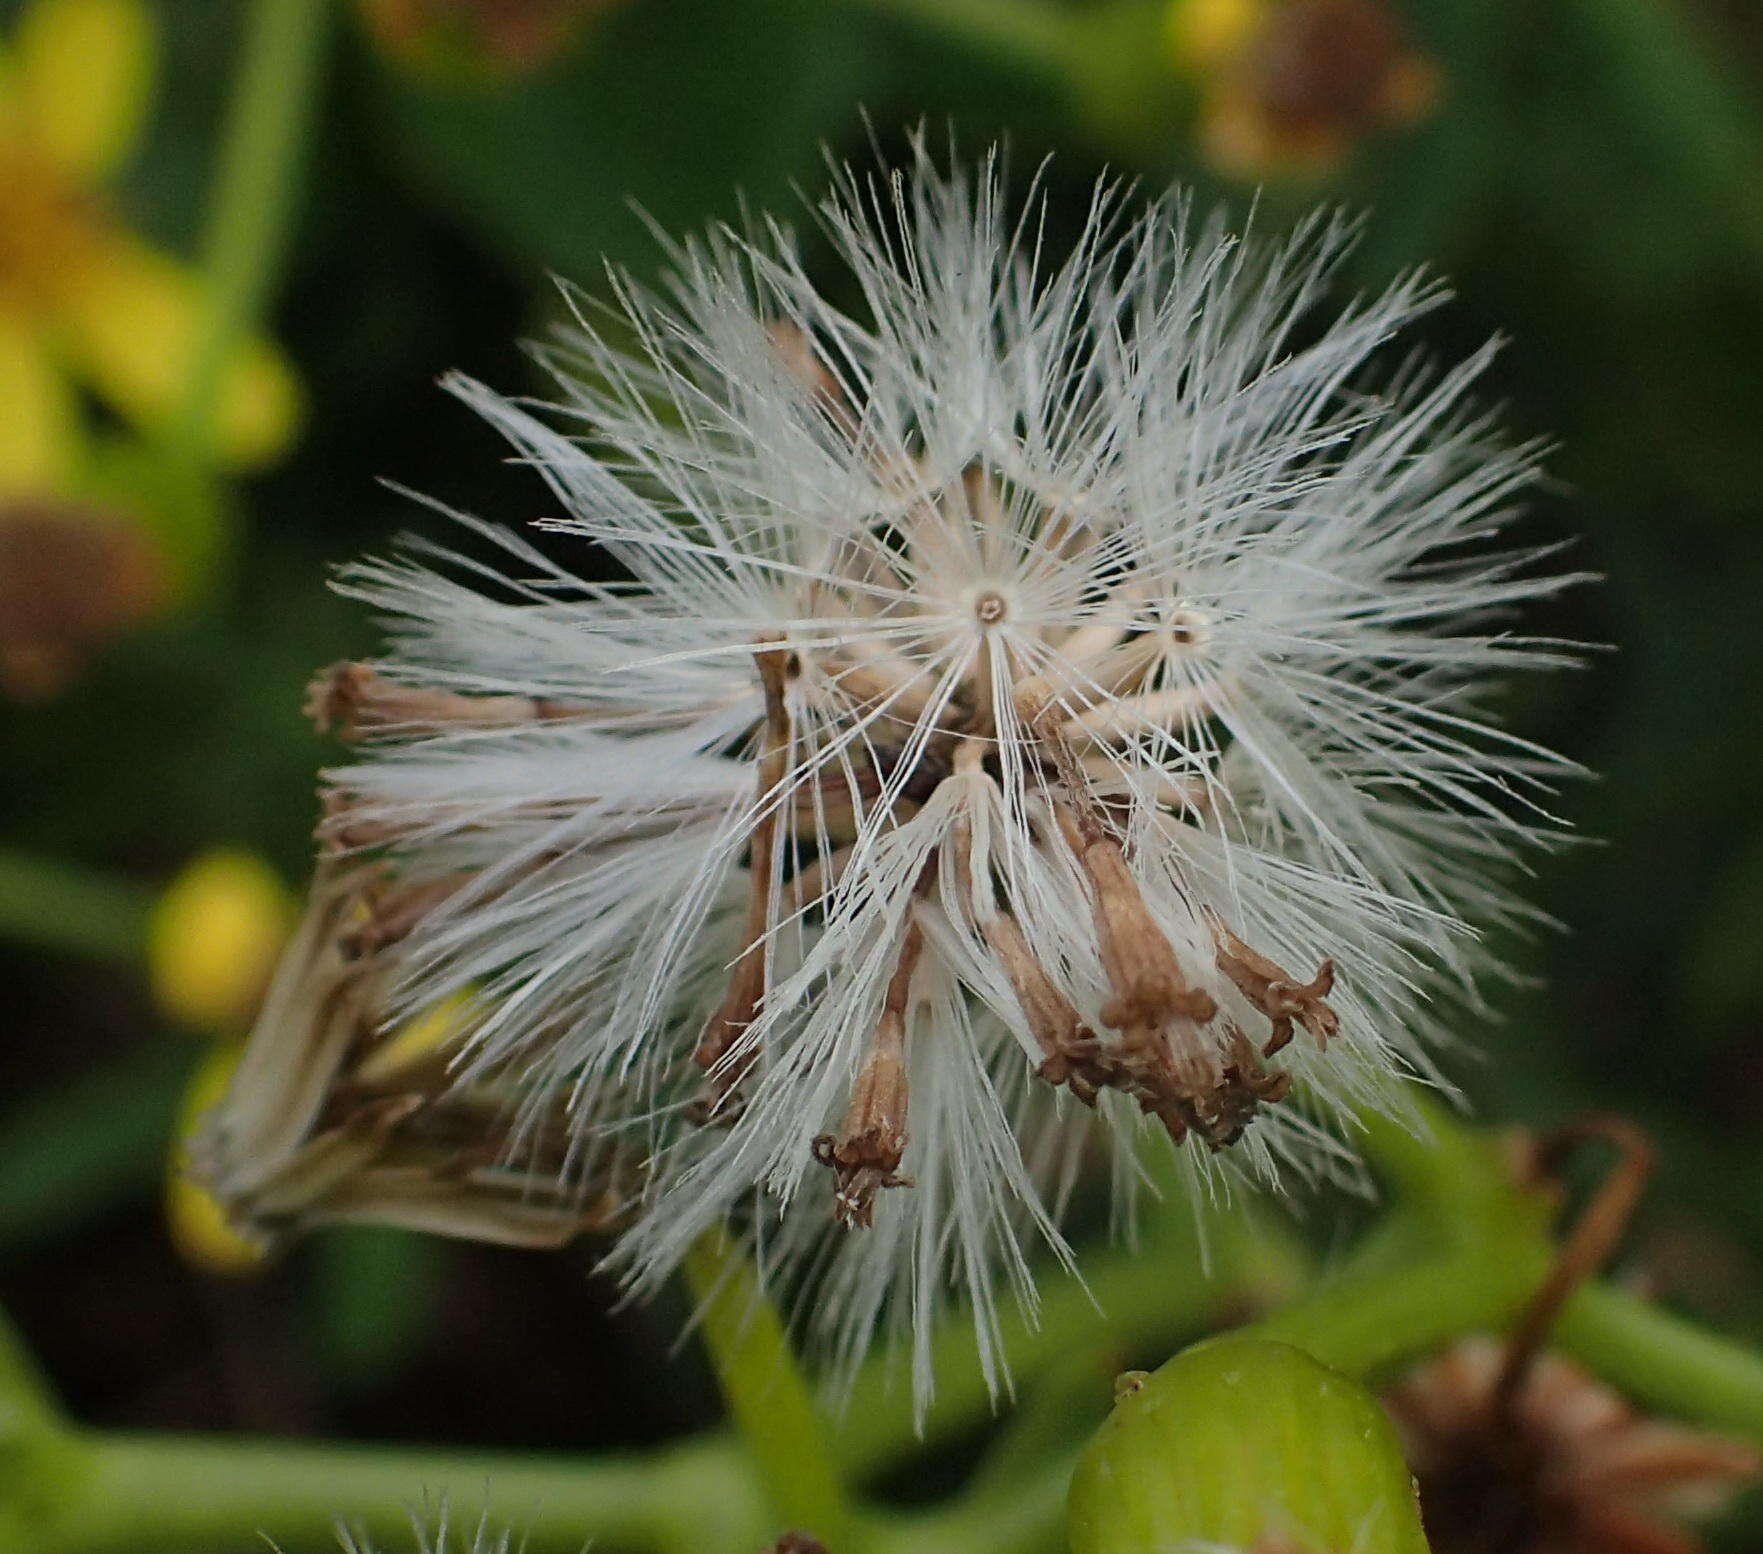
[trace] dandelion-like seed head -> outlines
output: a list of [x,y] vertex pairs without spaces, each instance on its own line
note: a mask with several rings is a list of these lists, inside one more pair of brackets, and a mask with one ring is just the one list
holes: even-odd
[[[578,1169],[612,1148],[641,1157],[644,1201],[614,1255],[638,1287],[654,1285],[711,1225],[743,1226],[766,1270],[820,1269],[814,1325],[849,1360],[888,1318],[917,1332],[919,1389],[928,1391],[929,1320],[952,1289],[977,1309],[988,1367],[1000,1290],[1033,1300],[1024,1247],[1038,1235],[1064,1254],[1059,1209],[1099,1145],[1129,1201],[1147,1149],[1173,1149],[1197,1182],[1336,1169],[1347,1156],[1332,1126],[1351,1107],[1398,1105],[1398,1080],[1423,1068],[1429,990],[1474,981],[1474,923],[1518,915],[1496,874],[1551,827],[1534,805],[1562,763],[1487,723],[1478,702],[1495,672],[1559,660],[1554,646],[1511,634],[1508,610],[1561,584],[1495,541],[1534,471],[1535,450],[1503,445],[1466,397],[1488,354],[1441,373],[1414,361],[1378,376],[1373,358],[1442,292],[1417,278],[1319,323],[1315,307],[1351,233],[1325,216],[1275,245],[1104,185],[1071,253],[1046,252],[1038,193],[1007,215],[998,168],[939,174],[922,146],[904,171],[845,176],[817,213],[858,302],[846,311],[817,291],[783,226],[719,232],[674,250],[671,290],[651,296],[628,281],[543,354],[559,396],[544,406],[453,383],[544,477],[561,508],[551,547],[467,519],[499,564],[427,550],[354,568],[345,586],[392,617],[391,654],[321,680],[315,708],[365,753],[333,777],[325,844],[399,884],[374,951],[412,1006],[471,991],[478,1014],[462,1073],[521,1074],[532,1117],[569,1105]],[[624,582],[585,581],[554,557],[591,542],[626,570]]]

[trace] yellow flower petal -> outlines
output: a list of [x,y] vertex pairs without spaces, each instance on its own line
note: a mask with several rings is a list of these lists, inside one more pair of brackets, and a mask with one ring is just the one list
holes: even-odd
[[218,1044],[196,1071],[186,1091],[180,1112],[176,1143],[170,1155],[165,1190],[165,1216],[174,1244],[189,1263],[212,1274],[237,1275],[254,1271],[265,1259],[265,1249],[235,1231],[219,1201],[188,1173],[188,1143],[208,1113],[224,1093],[241,1056],[242,1047]]
[[420,1064],[444,1051],[466,1033],[482,1011],[479,1001],[471,992],[455,993],[418,1014],[399,1028],[390,1041],[372,1053],[359,1066],[355,1078],[368,1083],[391,1081],[403,1068]]
[[292,903],[274,871],[254,854],[232,849],[214,849],[196,860],[160,895],[149,920],[148,965],[150,982],[159,1007],[177,1024],[213,1032],[242,1031],[254,1016],[293,920]]
[[1173,0],[1165,16],[1165,38],[1171,56],[1178,69],[1203,73],[1237,60],[1255,37],[1263,24],[1265,8],[1258,0]]
[[[72,347],[97,389],[127,417],[146,430],[157,430],[183,408],[199,318],[199,283],[192,271],[127,234],[112,233],[85,258],[60,307]],[[225,374],[215,426],[216,456],[233,465],[252,465],[270,460],[287,445],[299,417],[299,389],[290,365],[273,343],[249,341]]]
[[33,0],[19,20],[15,41],[16,88],[26,133],[68,167],[95,179],[114,167],[135,144],[142,122],[155,68],[155,35],[151,11],[138,0]]
[[36,324],[24,315],[0,309],[0,440],[0,499],[26,494],[42,494],[62,490],[77,461],[79,436],[78,410],[72,390]]

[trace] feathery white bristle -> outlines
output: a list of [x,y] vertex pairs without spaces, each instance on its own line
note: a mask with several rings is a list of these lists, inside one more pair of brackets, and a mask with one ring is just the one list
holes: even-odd
[[[356,567],[345,586],[391,618],[390,681],[564,707],[523,726],[392,730],[336,779],[352,820],[381,828],[384,856],[413,876],[470,876],[394,953],[410,1005],[471,987],[487,1009],[468,1062],[571,1097],[585,1153],[608,1141],[644,1157],[644,1205],[613,1256],[640,1289],[665,1279],[701,1231],[730,1221],[748,1232],[768,1275],[823,1268],[813,1325],[848,1366],[882,1326],[913,1335],[919,1395],[929,1392],[928,1326],[950,1294],[978,1310],[988,1375],[1000,1374],[992,1309],[1004,1291],[1032,1302],[1027,1243],[1062,1244],[1056,1219],[1093,1134],[1117,1134],[1116,1182],[1129,1191],[1155,1105],[1200,1180],[1218,1158],[1252,1179],[1342,1169],[1331,1128],[1347,1110],[1399,1104],[1399,1079],[1425,1070],[1430,998],[1481,971],[1473,924],[1522,918],[1499,874],[1557,828],[1541,806],[1567,764],[1488,723],[1480,702],[1490,676],[1562,662],[1560,645],[1512,634],[1511,611],[1570,582],[1496,546],[1536,468],[1537,449],[1502,444],[1469,399],[1489,352],[1443,372],[1412,363],[1380,378],[1373,358],[1444,293],[1412,278],[1316,327],[1315,307],[1352,234],[1323,216],[1276,245],[1105,186],[1070,257],[1041,251],[1039,195],[1010,221],[997,170],[938,175],[922,147],[904,173],[846,174],[817,214],[864,308],[853,318],[824,300],[780,227],[684,243],[665,297],[624,282],[604,332],[589,317],[544,351],[560,400],[535,408],[461,378],[451,385],[543,475],[563,513],[546,527],[614,556],[631,583],[588,584],[519,537],[474,523],[504,554],[499,566],[434,552]],[[848,1105],[895,1072],[877,1034],[902,984],[906,1107],[896,1173]],[[1071,1086],[1101,1085],[1094,1111],[1037,1077],[1048,1040],[1025,1011],[1024,965],[1082,1029]],[[1173,958],[1181,986],[1151,998],[1114,942]],[[717,1013],[742,968],[764,970],[753,1008]],[[829,1163],[837,1154],[842,1211],[869,1228],[837,1229]],[[1280,1049],[1278,1007],[1309,1022]],[[709,1081],[710,1122],[688,1104]]]
[[[414,1512],[410,1519],[412,1541],[408,1546],[412,1554],[520,1554],[527,1545],[511,1532],[495,1528],[486,1514],[468,1527],[460,1528],[444,1504],[432,1520]],[[343,1554],[391,1554],[390,1550],[372,1542],[359,1529],[340,1523],[336,1533]]]

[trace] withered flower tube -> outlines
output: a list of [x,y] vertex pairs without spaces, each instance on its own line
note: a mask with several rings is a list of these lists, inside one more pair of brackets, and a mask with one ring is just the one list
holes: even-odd
[[280,963],[253,1035],[221,1106],[207,1119],[194,1144],[191,1165],[242,1234],[267,1250],[323,1222],[376,1223],[472,1240],[552,1248],[615,1221],[620,1200],[604,1170],[596,1183],[564,1169],[569,1137],[560,1108],[549,1119],[517,1105],[518,1090],[485,1074],[457,1084],[450,1070],[474,1018],[472,1001],[462,996],[409,1022],[393,1019],[386,984],[385,952],[415,925],[415,908],[435,897],[433,887],[396,888],[383,867],[322,859],[304,918]]

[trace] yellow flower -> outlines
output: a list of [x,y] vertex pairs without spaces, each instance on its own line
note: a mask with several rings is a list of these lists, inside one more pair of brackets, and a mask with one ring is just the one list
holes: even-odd
[[[143,431],[162,427],[180,409],[201,317],[198,280],[188,266],[157,250],[121,222],[106,196],[105,184],[138,141],[154,73],[155,38],[149,9],[137,0],[30,0],[0,58],[0,405],[0,494],[63,491],[79,464],[82,442],[78,388],[88,388]],[[286,445],[298,413],[298,389],[288,364],[272,344],[254,340],[228,365],[216,419],[215,453],[228,464],[247,465],[271,458]]]
[[237,849],[215,849],[197,859],[172,882],[154,906],[149,925],[148,968],[156,1003],[175,1024],[217,1035],[236,1036],[249,1028],[294,919],[293,904],[275,872],[256,855]]
[[1230,65],[1252,43],[1262,24],[1261,7],[1257,0],[1180,0],[1169,9],[1166,18],[1168,44],[1179,66],[1204,71]]
[[214,1275],[240,1275],[255,1271],[268,1255],[265,1247],[236,1230],[227,1212],[209,1190],[189,1174],[189,1142],[210,1111],[224,1095],[244,1050],[236,1043],[216,1043],[197,1068],[184,1097],[165,1184],[165,1219],[174,1244],[189,1264]]
[[216,848],[198,857],[160,894],[149,919],[147,968],[155,1001],[171,1021],[215,1038],[188,1084],[167,1163],[164,1215],[174,1244],[191,1265],[216,1275],[231,1276],[252,1272],[265,1259],[264,1247],[235,1230],[225,1209],[189,1171],[189,1139],[226,1090],[243,1052],[242,1037],[253,1021],[293,921],[293,902],[273,869],[257,855],[238,848]]
[[1396,0],[1173,0],[1165,15],[1166,42],[1173,65],[1200,88],[1199,149],[1214,169],[1246,180],[1327,175],[1372,133],[1412,124],[1432,110],[1441,85],[1435,67],[1412,45]]

